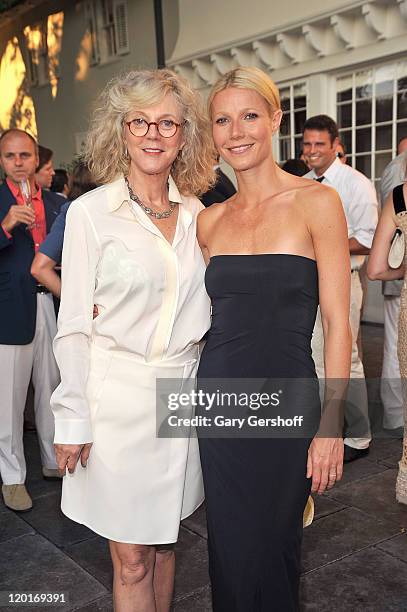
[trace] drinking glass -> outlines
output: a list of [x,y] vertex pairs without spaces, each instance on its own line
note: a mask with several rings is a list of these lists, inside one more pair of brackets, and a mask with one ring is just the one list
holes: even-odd
[[[28,179],[22,179],[19,184],[19,189],[25,205],[27,205],[35,214],[35,209],[32,200],[31,190],[31,186]],[[27,229],[31,230],[37,226],[35,222],[27,226]]]

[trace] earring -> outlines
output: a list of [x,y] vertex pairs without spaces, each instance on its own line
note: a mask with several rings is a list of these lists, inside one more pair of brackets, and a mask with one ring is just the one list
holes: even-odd
[[182,149],[179,149],[179,150],[176,157],[172,163],[172,168],[174,168],[176,164],[176,163],[180,161],[182,156]]
[[124,155],[127,160],[129,157],[127,145],[125,143],[124,150]]

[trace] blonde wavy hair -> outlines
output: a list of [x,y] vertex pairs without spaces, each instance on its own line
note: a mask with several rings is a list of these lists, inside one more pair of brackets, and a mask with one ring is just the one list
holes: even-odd
[[255,67],[238,67],[226,73],[215,83],[210,92],[208,98],[208,110],[211,115],[211,107],[214,97],[220,92],[227,88],[232,87],[254,90],[261,95],[268,105],[271,116],[277,110],[281,109],[280,97],[278,88],[270,76],[260,69]]
[[168,69],[132,71],[111,80],[99,96],[86,139],[84,157],[95,181],[102,184],[111,182],[123,174],[128,175],[130,162],[126,150],[123,135],[123,126],[126,117],[131,110],[140,110],[159,103],[169,93],[173,95],[180,108],[184,122],[183,129],[185,144],[173,164],[171,173],[180,192],[186,195],[198,195],[208,190],[215,182],[214,164],[216,159],[216,154],[211,137],[209,121],[199,94],[193,90],[186,80]]

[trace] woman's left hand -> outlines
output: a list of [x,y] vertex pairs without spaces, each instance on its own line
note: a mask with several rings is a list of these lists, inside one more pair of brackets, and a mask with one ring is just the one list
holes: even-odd
[[315,493],[322,494],[325,490],[333,487],[336,481],[342,479],[343,469],[344,443],[342,438],[321,438],[315,437],[309,447],[307,465],[307,478],[312,478],[312,486],[311,491]]
[[54,444],[55,454],[58,468],[62,477],[66,474],[67,469],[69,473],[73,474],[79,459],[83,468],[86,467],[89,457],[92,443],[87,443],[85,444]]

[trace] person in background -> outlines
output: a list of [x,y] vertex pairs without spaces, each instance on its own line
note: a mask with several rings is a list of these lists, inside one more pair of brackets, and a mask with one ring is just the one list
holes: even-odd
[[35,181],[40,186],[43,191],[48,191],[50,197],[54,202],[56,206],[61,207],[64,202],[65,202],[66,198],[50,190],[53,177],[55,173],[52,159],[53,155],[53,151],[50,149],[41,145],[38,145],[38,165],[35,174]]
[[[374,187],[367,177],[346,164],[342,164],[336,155],[339,142],[337,125],[333,119],[326,115],[319,115],[310,118],[304,123],[303,144],[303,151],[312,169],[305,177],[332,187],[338,192],[343,204],[348,226],[349,249],[351,257],[351,294],[350,321],[352,333],[352,353],[351,378],[345,415],[348,434],[345,438],[345,448],[344,461],[349,462],[362,457],[368,454],[371,437],[366,383],[364,377],[364,370],[357,344],[360,322],[363,293],[359,273],[371,246],[377,221],[377,197]],[[313,356],[319,377],[324,377],[323,338],[321,318],[318,313],[312,341]]]
[[399,140],[397,151],[397,154],[400,155],[406,152],[407,152],[407,135]]
[[67,171],[63,169],[55,169],[54,174],[51,185],[50,190],[66,198],[69,191],[69,177]]
[[[380,197],[383,205],[388,196],[395,186],[407,180],[406,161],[407,163],[407,149],[398,154],[386,167],[381,178],[380,185]],[[400,142],[399,147],[400,149]]]
[[303,150],[303,148],[300,153],[300,155],[299,159],[305,163],[309,171],[310,169],[311,171],[311,166],[309,165]]
[[309,172],[309,168],[305,162],[301,159],[292,158],[286,161],[282,166],[282,170],[294,175],[299,176],[303,176]]
[[236,190],[232,182],[228,177],[221,169],[219,163],[219,157],[214,168],[216,173],[216,182],[214,186],[200,197],[201,202],[207,207],[215,203],[221,203],[236,193]]
[[62,205],[60,212],[50,232],[36,254],[31,267],[31,274],[56,297],[59,298],[61,290],[61,279],[55,269],[56,265],[60,264],[61,260],[65,227],[66,215],[71,202],[85,193],[97,187],[97,184],[93,182],[90,172],[85,162],[80,160],[75,163],[72,171],[71,180],[71,186],[68,196],[68,201]]
[[347,162],[347,158],[346,151],[344,143],[340,140],[339,139],[336,149],[336,154],[341,163],[346,164]]
[[371,280],[384,280],[389,281],[404,278],[401,295],[399,314],[397,343],[399,364],[399,370],[401,375],[402,391],[404,398],[404,433],[402,458],[399,463],[399,470],[396,485],[396,498],[400,503],[407,504],[407,376],[407,314],[406,299],[407,295],[406,274],[406,255],[400,267],[396,269],[390,268],[388,261],[391,242],[396,229],[401,229],[407,242],[407,212],[406,208],[407,196],[407,183],[404,182],[396,186],[388,196],[385,201],[375,235],[368,265],[368,275]]
[[35,176],[35,181],[41,188],[50,189],[53,177],[55,173],[54,171],[52,159],[53,155],[53,151],[50,149],[39,144],[38,149],[38,165],[36,169]]
[[[382,371],[380,392],[383,406],[383,428],[393,430],[403,427],[403,399],[397,350],[398,325],[400,310],[400,297],[403,280],[384,280],[382,284],[382,291],[384,298],[384,338]],[[388,164],[383,173],[380,183],[380,197],[382,208],[395,187],[407,181],[407,148],[403,151],[404,143],[407,147],[407,138],[403,138],[398,144],[398,156]]]
[[[34,410],[41,455],[43,477],[49,479],[59,478],[53,445],[54,423],[50,405],[50,396],[59,382],[59,374],[52,348],[52,341],[56,331],[56,324],[52,298],[45,287],[38,285],[30,273],[31,264],[35,253],[51,228],[59,212],[59,207],[49,192],[40,188],[35,181],[34,176],[38,161],[37,143],[31,135],[19,129],[8,129],[0,137],[0,161],[7,178],[0,188],[0,383],[1,394],[0,415],[0,471],[3,483],[2,492],[5,506],[16,511],[28,511],[32,506],[32,500],[25,487],[26,471],[23,443],[23,418],[27,392],[31,375],[34,388]],[[21,184],[23,180],[28,181],[32,197],[24,199]]]

